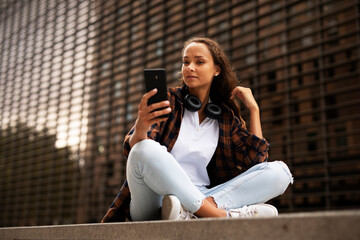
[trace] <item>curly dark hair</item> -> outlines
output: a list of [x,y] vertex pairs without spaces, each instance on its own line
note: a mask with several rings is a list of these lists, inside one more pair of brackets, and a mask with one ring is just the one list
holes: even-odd
[[[220,70],[220,74],[214,77],[211,87],[210,92],[210,97],[213,102],[220,105],[225,105],[233,110],[234,114],[245,124],[245,121],[241,118],[240,104],[234,99],[230,99],[231,92],[238,84],[238,80],[235,72],[231,63],[229,59],[220,45],[214,40],[209,38],[203,37],[193,37],[185,42],[182,52],[182,57],[187,46],[192,43],[201,43],[205,45],[209,50],[213,58],[215,65],[219,66]],[[184,82],[182,75],[180,79],[184,85]]]

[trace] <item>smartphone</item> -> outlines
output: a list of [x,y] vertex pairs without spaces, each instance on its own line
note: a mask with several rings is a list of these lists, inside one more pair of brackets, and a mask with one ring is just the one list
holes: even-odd
[[[168,100],[167,95],[167,88],[166,73],[165,69],[144,69],[144,73],[145,85],[146,92],[148,92],[155,88],[159,91],[158,92],[148,100],[148,105],[149,105],[163,101]],[[167,117],[170,115],[168,114],[158,117]],[[159,110],[164,109],[162,108],[160,109],[156,109]]]

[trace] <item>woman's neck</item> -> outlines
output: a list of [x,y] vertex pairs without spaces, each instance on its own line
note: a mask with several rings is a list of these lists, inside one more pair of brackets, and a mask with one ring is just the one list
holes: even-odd
[[210,90],[211,89],[207,89],[201,88],[202,89],[197,89],[191,88],[193,89],[189,89],[189,93],[192,95],[196,96],[201,102],[203,106],[207,104],[209,100]]

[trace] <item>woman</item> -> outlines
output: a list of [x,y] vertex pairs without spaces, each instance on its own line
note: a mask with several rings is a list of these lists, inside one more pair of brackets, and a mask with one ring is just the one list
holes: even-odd
[[[168,101],[147,105],[148,99],[156,94],[156,89],[144,94],[138,107],[138,117],[133,127],[125,138],[124,145],[124,153],[127,158],[127,179],[102,222],[123,221],[127,217],[137,221],[159,219],[161,214],[162,219],[186,219],[196,217],[236,217],[259,216],[277,216],[277,208],[264,203],[284,192],[292,179],[289,169],[282,161],[267,162],[269,144],[263,137],[261,127],[259,109],[250,89],[236,86],[237,80],[229,61],[224,52],[216,42],[207,38],[193,38],[185,43],[182,53],[182,76],[183,86],[171,89],[168,93]],[[247,131],[235,98],[239,98],[250,111],[250,129]],[[203,104],[194,110],[190,108],[188,98],[198,99]],[[208,113],[208,107],[215,108],[212,115]],[[169,118],[158,118],[165,114],[170,114]]]

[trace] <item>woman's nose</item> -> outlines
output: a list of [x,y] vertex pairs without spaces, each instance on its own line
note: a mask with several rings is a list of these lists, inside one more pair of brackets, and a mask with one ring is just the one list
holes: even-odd
[[193,63],[190,63],[187,67],[189,71],[194,71],[195,67]]

